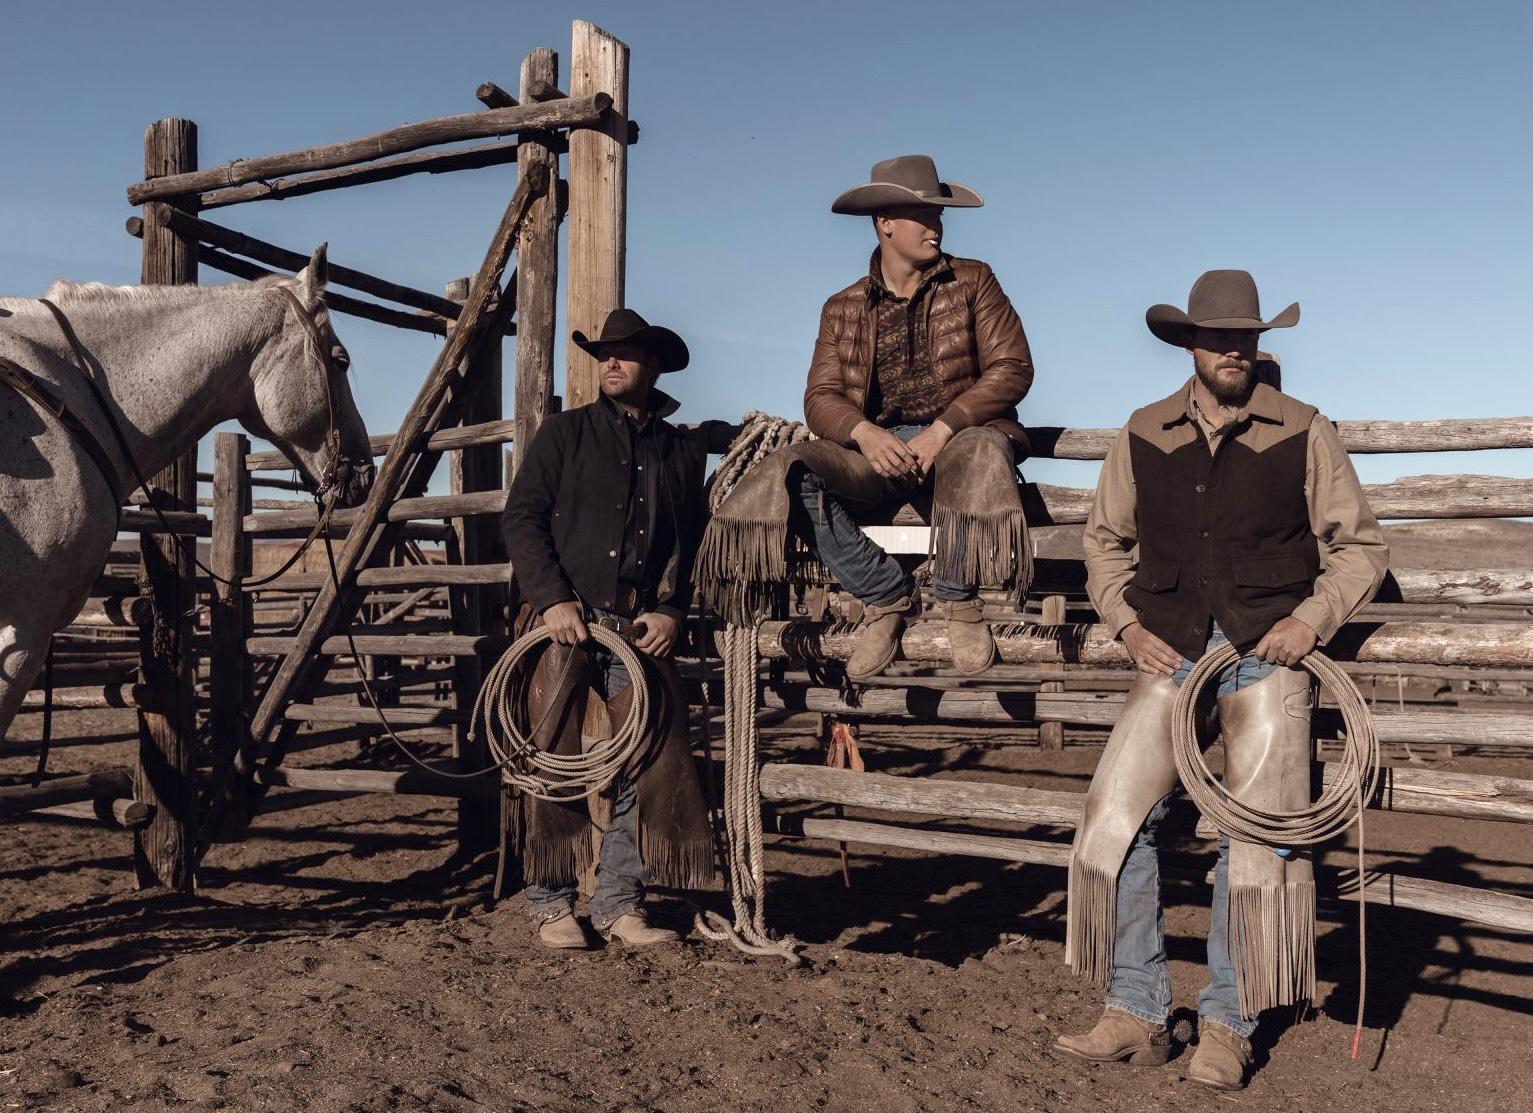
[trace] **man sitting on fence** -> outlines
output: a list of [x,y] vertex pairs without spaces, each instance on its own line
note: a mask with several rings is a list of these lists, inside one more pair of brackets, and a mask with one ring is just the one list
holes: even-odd
[[705,443],[666,422],[678,404],[654,386],[660,374],[683,370],[690,357],[678,334],[647,323],[630,309],[613,311],[595,341],[575,331],[573,341],[599,361],[601,397],[591,404],[546,419],[515,474],[502,521],[507,548],[526,608],[551,629],[554,640],[529,679],[529,718],[544,726],[534,739],[559,753],[580,754],[582,732],[602,736],[594,720],[621,722],[631,696],[630,677],[619,659],[591,643],[587,623],[632,624],[642,631],[635,644],[643,653],[651,693],[653,742],[641,769],[627,771],[600,801],[560,804],[519,796],[512,832],[521,852],[530,910],[545,946],[578,949],[594,944],[574,912],[578,886],[596,868],[590,911],[594,928],[631,946],[673,941],[677,933],[647,924],[642,905],[647,880],[674,887],[698,887],[712,875],[712,842],[704,797],[688,744],[688,703],[671,656],[690,605],[692,567],[702,526]]
[[[1249,805],[1278,812],[1309,805],[1312,690],[1308,673],[1292,666],[1330,637],[1376,593],[1387,567],[1387,545],[1333,426],[1312,408],[1255,379],[1258,333],[1298,322],[1297,303],[1263,321],[1254,282],[1246,271],[1208,271],[1193,285],[1187,311],[1159,304],[1146,313],[1153,335],[1192,353],[1195,375],[1167,398],[1135,412],[1108,452],[1085,534],[1089,593],[1100,616],[1124,642],[1139,672],[1093,777],[1070,862],[1067,961],[1107,990],[1107,1010],[1092,1032],[1059,1038],[1058,1049],[1089,1060],[1155,1065],[1169,1058],[1171,994],[1162,931],[1156,834],[1177,778],[1171,745],[1172,709],[1178,687],[1204,652],[1228,640],[1245,656],[1217,677],[1217,712],[1224,739],[1226,788]],[[1240,1089],[1253,1059],[1249,1039],[1261,1010],[1314,997],[1314,884],[1309,854],[1221,838],[1216,869],[1207,953],[1209,983],[1199,996],[1200,1038],[1187,1077],[1220,1089]]]
[[842,193],[831,206],[835,213],[870,216],[877,239],[868,273],[824,303],[804,400],[807,427],[820,441],[786,450],[763,474],[745,479],[716,512],[702,557],[707,597],[732,621],[749,621],[755,587],[786,574],[782,553],[789,527],[862,605],[860,639],[845,669],[851,681],[871,680],[894,660],[905,620],[921,611],[917,586],[900,564],[860,530],[852,515],[909,500],[931,498],[933,591],[947,617],[953,664],[967,675],[988,669],[996,651],[977,590],[981,584],[1026,590],[1032,566],[1014,464],[1027,445],[1015,408],[1032,383],[1033,367],[1022,324],[988,265],[942,252],[943,208],[981,206],[981,197],[962,185],[941,182],[931,158],[914,154],[877,163],[870,182]]

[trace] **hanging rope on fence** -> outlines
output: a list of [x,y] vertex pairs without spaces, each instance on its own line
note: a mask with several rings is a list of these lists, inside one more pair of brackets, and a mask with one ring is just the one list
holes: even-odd
[[698,933],[717,942],[728,942],[746,954],[775,955],[796,963],[802,961],[793,938],[774,939],[766,929],[764,916],[765,876],[757,726],[759,658],[756,627],[729,626],[721,634],[724,682],[725,722],[725,770],[724,817],[733,923],[710,911],[698,912],[694,925]]
[[1225,836],[1273,847],[1310,846],[1340,835],[1356,822],[1358,833],[1359,958],[1359,1001],[1351,1055],[1356,1059],[1361,1038],[1366,984],[1366,899],[1364,848],[1364,809],[1376,790],[1380,765],[1380,749],[1374,721],[1362,696],[1346,672],[1319,651],[1311,651],[1300,663],[1336,700],[1346,728],[1346,746],[1336,776],[1313,805],[1296,811],[1266,810],[1247,805],[1229,792],[1209,770],[1197,739],[1197,701],[1208,681],[1241,656],[1228,642],[1204,654],[1178,691],[1172,718],[1172,750],[1181,783],[1202,814]]
[[711,478],[709,488],[709,510],[716,511],[738,483],[756,463],[780,449],[815,439],[805,424],[754,410],[746,412],[742,419],[742,430],[731,443]]

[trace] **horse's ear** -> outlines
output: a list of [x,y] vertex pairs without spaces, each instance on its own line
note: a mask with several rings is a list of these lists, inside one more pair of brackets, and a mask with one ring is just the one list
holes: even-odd
[[317,304],[323,294],[328,280],[327,243],[322,243],[315,248],[309,262],[298,276],[306,304]]

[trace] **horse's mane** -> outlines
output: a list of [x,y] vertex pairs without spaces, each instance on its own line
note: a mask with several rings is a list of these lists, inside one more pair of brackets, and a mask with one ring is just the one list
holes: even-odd
[[183,302],[196,299],[235,296],[260,287],[268,287],[290,279],[275,275],[258,279],[252,282],[237,281],[213,286],[187,285],[139,285],[115,286],[97,282],[77,282],[65,279],[54,279],[42,297],[61,303],[74,303],[117,299],[154,303]]

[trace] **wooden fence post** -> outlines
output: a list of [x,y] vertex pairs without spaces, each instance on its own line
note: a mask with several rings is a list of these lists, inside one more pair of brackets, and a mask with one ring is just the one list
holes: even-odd
[[[1041,624],[1048,626],[1064,625],[1066,615],[1066,601],[1063,595],[1048,595],[1042,601]],[[1040,722],[1039,727],[1039,745],[1042,750],[1055,751],[1062,750],[1064,742],[1064,724],[1060,722]],[[1039,692],[1062,692],[1066,689],[1064,683],[1051,681],[1040,684]],[[1064,666],[1058,666],[1062,675],[1065,671]]]
[[[555,333],[559,207],[558,202],[558,158],[547,135],[524,134],[517,162],[519,179],[524,179],[536,166],[546,169],[548,188],[534,201],[520,232],[517,267],[517,344],[513,456],[519,466],[535,433],[549,410],[552,391],[554,337]],[[557,87],[558,55],[548,47],[538,47],[522,61],[520,95],[526,105],[537,90]]]
[[[189,838],[195,804],[195,744],[194,667],[188,617],[197,603],[194,568],[177,537],[166,533],[141,536],[141,578],[152,609],[151,619],[140,630],[141,675],[148,693],[139,718],[140,745],[135,780],[136,798],[155,808],[152,821],[135,833],[134,867],[139,887],[159,885],[190,892],[193,882]],[[178,236],[157,218],[160,207],[195,213],[195,197],[146,203],[141,276],[143,284],[195,284],[197,280],[197,245]],[[196,170],[197,136],[194,121],[167,117],[150,125],[145,138],[145,179]],[[194,448],[151,479],[151,497],[162,510],[196,512],[196,452]]]
[[[569,234],[568,327],[592,336],[599,333],[607,313],[624,305],[625,289],[629,47],[594,24],[578,20],[573,23],[570,65],[570,96],[579,97],[600,92],[610,94],[613,102],[600,127],[571,130],[568,152],[569,202]],[[568,341],[565,399],[570,409],[595,401],[598,393],[597,364],[587,353]]]
[[[490,660],[482,657],[455,657],[452,705],[464,718],[454,727],[453,750],[461,771],[483,768],[490,762],[485,745],[470,738],[470,714]],[[504,634],[504,585],[453,586],[448,589],[454,630],[461,634]],[[502,346],[495,343],[482,349],[480,369],[464,368],[464,377],[478,382],[467,402],[462,425],[501,420],[503,413]],[[491,444],[451,452],[449,458],[451,493],[455,494],[501,489],[501,445]],[[503,563],[508,559],[501,539],[499,517],[467,516],[452,519],[461,561],[468,565]],[[494,847],[498,829],[497,799],[460,796],[458,804],[458,835],[460,852],[468,854]],[[468,279],[461,279],[447,285],[446,297],[460,303],[467,300]]]

